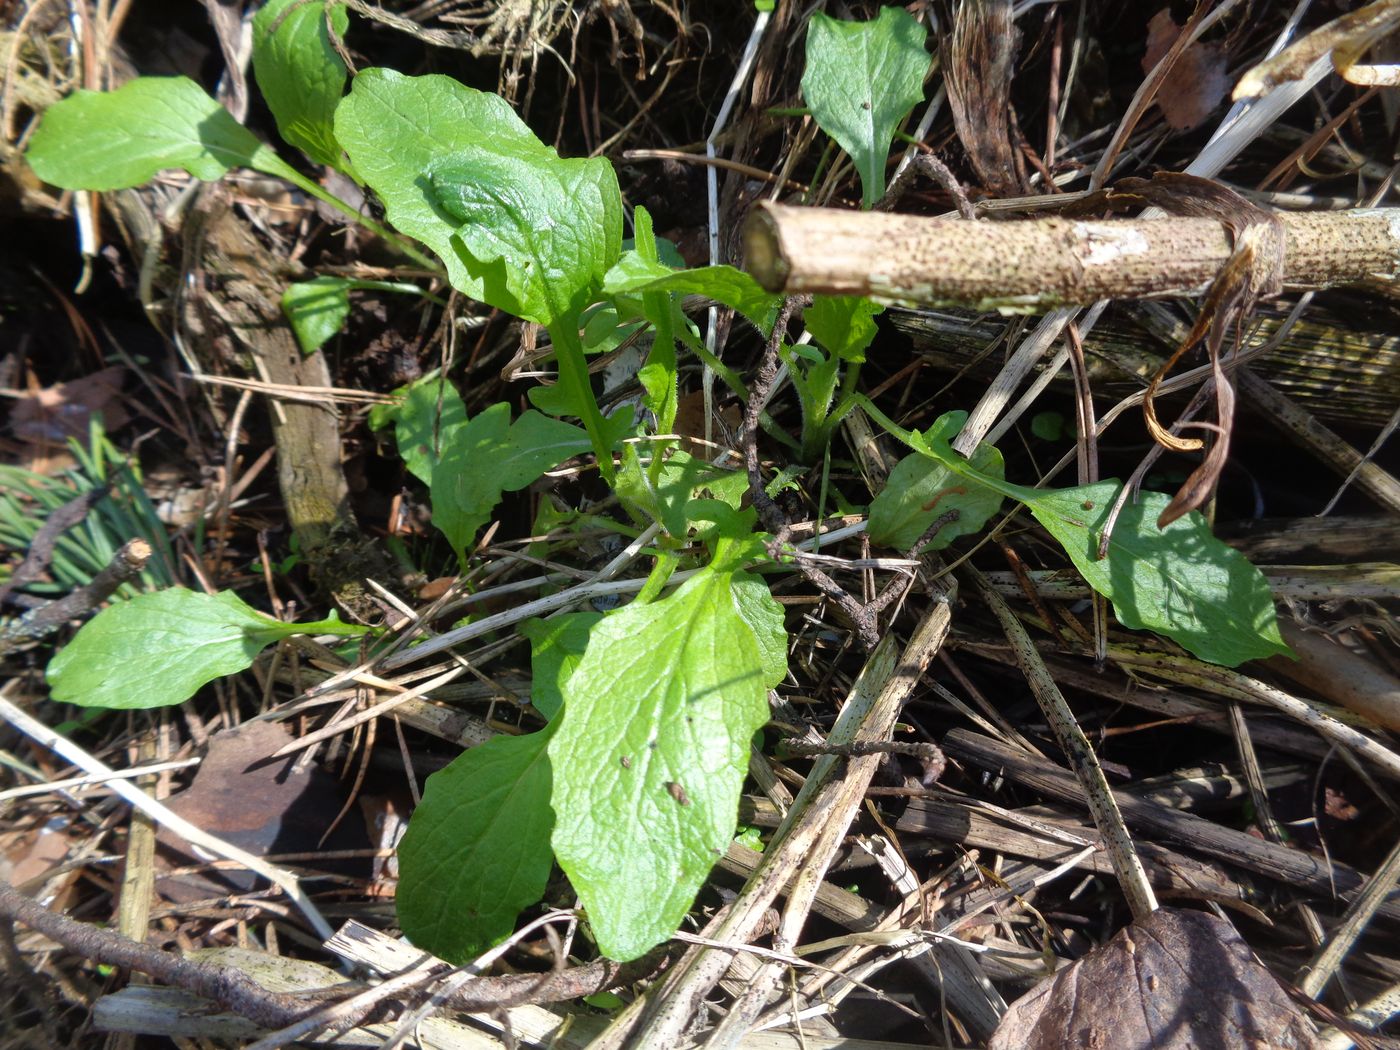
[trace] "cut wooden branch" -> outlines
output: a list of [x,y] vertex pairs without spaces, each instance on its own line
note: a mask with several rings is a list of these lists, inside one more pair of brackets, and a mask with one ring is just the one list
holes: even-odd
[[[929,217],[788,206],[763,202],[753,209],[743,231],[747,268],[767,290],[789,294],[865,295],[886,301],[924,305],[966,305],[980,310],[1035,311],[1118,298],[1142,298],[1201,295],[1232,254],[1232,242],[1223,225],[1212,219],[1185,217],[1095,220],[1052,218],[976,223]],[[1288,288],[1316,288],[1400,276],[1400,209],[1363,209],[1337,212],[1279,213],[1286,236],[1284,283]]]

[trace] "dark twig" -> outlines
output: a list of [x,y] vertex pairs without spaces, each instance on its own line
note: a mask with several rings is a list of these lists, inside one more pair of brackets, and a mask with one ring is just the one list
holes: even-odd
[[109,486],[104,484],[78,495],[50,513],[47,520],[34,536],[24,559],[13,571],[9,580],[0,586],[0,607],[4,604],[14,590],[38,578],[50,565],[58,539],[70,528],[82,521],[96,504],[109,493]]
[[8,882],[0,882],[0,920],[19,922],[95,962],[135,970],[213,1001],[266,1028],[282,1028],[303,1016],[315,1006],[295,996],[265,990],[240,971],[223,966],[188,960],[89,924],[79,922],[45,908],[17,891]]
[[44,638],[71,620],[85,616],[103,603],[122,585],[139,577],[152,555],[152,548],[144,539],[133,539],[120,548],[109,563],[86,585],[76,589],[64,597],[33,609],[0,629],[0,654],[20,645]]
[[[756,377],[750,389],[744,420],[743,445],[751,500],[765,528],[774,533],[775,538],[769,546],[771,557],[780,561],[790,526],[785,514],[764,488],[757,450],[757,430],[763,405],[771,391],[778,369],[778,353],[790,319],[798,300],[791,297],[785,301],[772,330]],[[858,601],[825,572],[800,558],[793,561],[794,567],[811,583],[849,614],[863,645],[872,651],[879,642],[875,613]]]

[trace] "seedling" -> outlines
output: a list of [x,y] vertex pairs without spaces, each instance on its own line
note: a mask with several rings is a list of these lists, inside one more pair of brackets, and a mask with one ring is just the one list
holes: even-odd
[[[547,328],[560,380],[517,417],[502,403],[469,417],[453,386],[436,376],[408,388],[397,406],[376,413],[375,425],[392,426],[408,470],[429,487],[434,520],[464,564],[503,493],[524,487],[563,460],[587,454],[635,518],[659,525],[657,565],[639,597],[614,613],[576,612],[529,624],[535,703],[546,728],[471,749],[431,779],[401,848],[400,921],[410,939],[450,960],[463,961],[510,933],[519,910],[539,900],[556,859],[574,886],[600,949],[615,959],[633,959],[672,934],[733,835],[752,735],[768,720],[767,694],[787,673],[783,613],[751,566],[770,558],[743,500],[746,479],[666,447],[677,413],[677,345],[696,354],[742,395],[742,379],[707,352],[679,301],[696,293],[730,306],[767,337],[782,304],[745,273],[726,266],[673,268],[642,209],[634,213],[635,248],[623,251],[623,203],[612,167],[605,159],[567,160],[539,141],[502,99],[437,75],[410,77],[385,68],[360,71],[345,96],[346,71],[330,41],[323,4],[276,0],[257,17],[253,68],[288,144],[360,181],[382,201],[390,228],[377,226],[299,174],[188,79],[139,79],[110,94],[79,93],[48,110],[27,156],[41,178],[65,188],[108,189],[137,185],[169,167],[209,180],[244,165],[287,179],[387,238],[420,266],[431,265],[461,294]],[[872,538],[898,546],[914,542],[950,506],[957,521],[925,542],[935,549],[982,527],[1007,498],[1022,503],[1063,546],[1090,584],[1113,601],[1123,624],[1165,633],[1205,659],[1232,664],[1284,650],[1263,576],[1213,537],[1197,514],[1158,532],[1150,523],[1163,496],[1148,494],[1119,521],[1107,559],[1093,551],[1118,482],[1049,492],[1007,483],[997,449],[980,447],[968,461],[948,447],[962,420],[952,413],[923,433],[904,432],[859,394],[859,367],[872,340],[879,306],[864,299],[817,298],[806,315],[816,346],[780,346],[804,412],[798,458],[809,464],[822,457],[838,422],[857,404],[914,451],[870,508]],[[49,666],[55,699],[122,708],[181,702],[211,678],[245,668],[264,645],[293,632],[362,633],[335,620],[303,625],[273,622],[231,595],[207,596],[171,589],[116,604],[87,624]],[[904,11],[885,7],[876,23],[843,25],[814,17],[803,88],[815,119],[855,159],[867,207],[884,193],[884,165],[897,124],[918,100],[929,63],[922,30]],[[606,325],[654,336],[642,373],[647,421],[602,415],[586,370],[585,321],[590,342],[607,344]],[[286,309],[305,350],[314,351],[345,319],[351,283],[319,277],[289,290]],[[698,550],[700,569],[668,593],[672,570]],[[330,27],[344,31],[345,6],[330,3]]]

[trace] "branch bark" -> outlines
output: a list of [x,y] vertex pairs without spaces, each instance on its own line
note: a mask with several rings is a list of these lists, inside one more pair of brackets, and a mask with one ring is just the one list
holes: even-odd
[[[1035,311],[1118,298],[1146,298],[1201,295],[1232,254],[1232,242],[1223,225],[1213,219],[1186,217],[1094,220],[1048,218],[995,222],[968,222],[927,217],[788,206],[764,202],[754,208],[743,230],[747,268],[767,290],[787,294],[858,295],[920,305],[967,305],[979,310]],[[1286,236],[1284,283],[1288,288],[1313,288],[1400,276],[1400,209],[1363,209],[1351,211],[1279,214]]]

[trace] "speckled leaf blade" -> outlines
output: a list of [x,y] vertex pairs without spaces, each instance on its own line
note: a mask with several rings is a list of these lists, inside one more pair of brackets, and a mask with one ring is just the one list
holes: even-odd
[[806,65],[801,83],[802,93],[818,125],[852,157],[861,179],[863,206],[869,209],[885,192],[885,164],[897,125],[922,98],[922,85],[932,60],[925,48],[926,29],[902,8],[886,5],[872,22],[841,22],[819,12],[811,16],[806,43]]
[[733,838],[751,736],[768,719],[767,689],[773,682],[771,671],[735,598],[729,573],[708,569],[687,580],[675,593],[655,602],[627,607],[595,625],[586,654],[565,688],[566,703],[558,732],[549,749],[555,772],[555,853],[584,905],[600,948],[612,959],[633,959],[675,932],[709,872]]
[[[892,471],[887,484],[875,497],[870,506],[868,526],[871,542],[903,551],[911,548],[937,519],[951,511],[959,512],[956,519],[942,526],[922,549],[941,550],[960,537],[978,532],[999,509],[1004,498],[1000,492],[962,474],[956,474],[943,463],[920,453],[904,457]],[[1003,457],[993,445],[979,443],[968,465],[979,474],[1000,480],[1004,477]],[[930,428],[927,437],[943,433],[955,435],[965,421],[966,413],[947,413]]]
[[520,910],[541,900],[553,865],[550,838],[555,818],[549,804],[553,779],[546,751],[552,729],[523,736],[499,736],[458,756],[451,764],[429,777],[421,804],[415,810],[398,851],[400,875],[396,896],[397,915],[405,935],[417,946],[454,963],[463,964],[511,934]]

